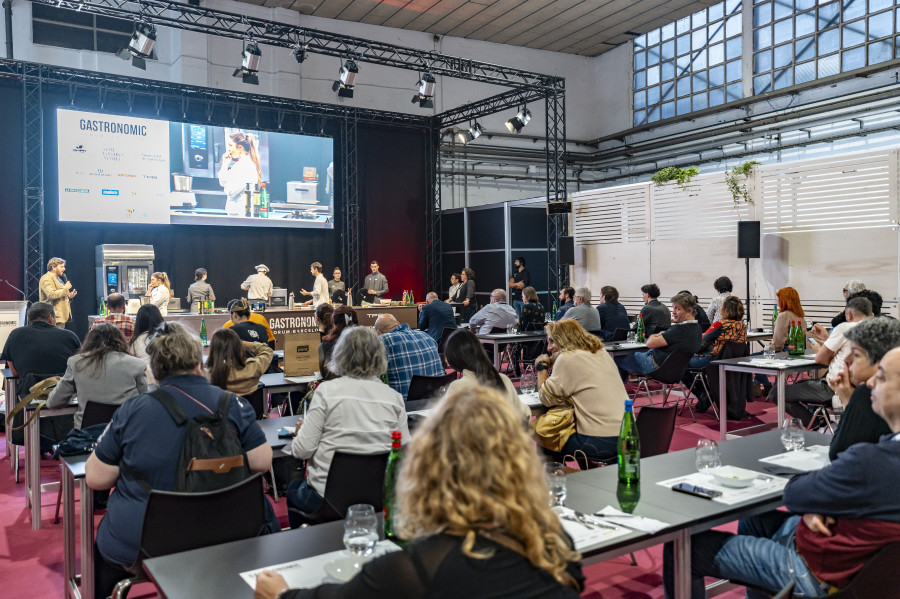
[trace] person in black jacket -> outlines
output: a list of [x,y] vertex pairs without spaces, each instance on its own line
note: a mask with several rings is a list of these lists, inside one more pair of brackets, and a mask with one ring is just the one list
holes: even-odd
[[547,499],[549,493],[533,443],[521,424],[521,419],[499,391],[478,386],[470,386],[448,394],[419,429],[406,450],[398,480],[393,526],[399,537],[411,541],[402,551],[390,552],[366,564],[355,578],[344,584],[324,584],[316,588],[291,590],[282,576],[265,570],[256,578],[256,599],[365,598],[399,597],[410,598],[513,597],[520,599],[577,599],[584,585],[579,558]]
[[604,341],[611,341],[617,329],[630,329],[630,323],[627,312],[624,306],[618,302],[619,293],[615,287],[609,286],[605,286],[601,288],[601,296],[600,303],[597,308],[600,316],[601,326],[601,330]]

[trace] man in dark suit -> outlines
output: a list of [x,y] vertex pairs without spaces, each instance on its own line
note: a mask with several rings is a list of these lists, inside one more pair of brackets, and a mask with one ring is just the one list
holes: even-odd
[[457,328],[456,322],[452,307],[448,304],[440,301],[437,293],[433,292],[429,292],[426,296],[426,303],[419,306],[419,310],[418,325],[420,330],[427,331],[430,336],[439,344],[445,328]]

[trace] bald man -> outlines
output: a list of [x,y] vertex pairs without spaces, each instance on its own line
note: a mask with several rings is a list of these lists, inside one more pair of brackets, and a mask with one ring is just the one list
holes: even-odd
[[425,332],[413,329],[407,324],[400,324],[392,314],[385,314],[378,317],[375,324],[375,329],[383,342],[386,350],[388,382],[392,388],[401,393],[406,401],[412,375],[440,376],[445,374],[438,351],[436,342]]
[[448,304],[440,301],[437,292],[429,292],[426,296],[426,303],[419,306],[418,329],[425,331],[439,344],[445,329],[451,329],[455,331],[457,327],[455,316],[453,312],[453,308]]

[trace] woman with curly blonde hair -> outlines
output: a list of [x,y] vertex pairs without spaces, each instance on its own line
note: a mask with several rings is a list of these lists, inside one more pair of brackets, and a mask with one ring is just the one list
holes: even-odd
[[538,386],[541,402],[548,407],[567,405],[574,407],[576,432],[569,437],[561,448],[544,448],[545,453],[558,460],[579,450],[594,459],[603,459],[615,456],[619,430],[624,413],[624,401],[628,396],[616,365],[604,348],[601,340],[588,332],[573,318],[546,324],[548,354],[541,355],[535,363],[538,374]]
[[279,575],[265,572],[257,578],[256,599],[270,599],[280,593],[279,599],[401,597],[456,598],[460,597],[577,598],[584,582],[578,557],[555,512],[548,506],[548,490],[539,460],[517,414],[498,391],[482,387],[470,387],[447,395],[418,431],[406,450],[397,485],[397,510],[394,523],[400,537],[412,541],[402,552],[392,552],[365,565],[361,574],[345,585],[324,585],[314,589],[285,591],[287,585]]

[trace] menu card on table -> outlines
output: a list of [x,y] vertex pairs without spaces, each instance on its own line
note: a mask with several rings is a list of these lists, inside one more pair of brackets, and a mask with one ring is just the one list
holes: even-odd
[[722,492],[720,496],[711,500],[728,505],[732,505],[779,491],[787,484],[788,479],[776,476],[761,474],[754,480],[750,486],[743,488],[732,488],[719,484],[711,474],[697,472],[692,474],[658,482],[657,484],[670,488],[679,483],[686,483],[704,488]]
[[809,472],[819,470],[830,463],[829,452],[829,446],[811,446],[800,450],[794,451],[790,451],[759,459],[759,461],[803,472]]
[[747,364],[753,366],[762,366],[783,369],[798,366],[812,365],[816,363],[815,359],[809,358],[785,359],[776,359],[754,358],[749,360],[740,362],[740,364]]
[[561,522],[564,529],[572,539],[577,551],[586,551],[598,546],[605,542],[632,533],[629,529],[621,527],[594,516],[587,516],[587,520],[591,527],[576,521],[574,511],[565,507],[556,507],[555,509],[560,517]]
[[[340,582],[329,578],[325,570],[325,565],[335,560],[350,555],[346,550],[339,550],[307,558],[264,567],[240,573],[243,580],[254,590],[256,583],[256,577],[261,572],[267,570],[280,574],[286,579],[289,588],[310,588],[315,587],[325,582]],[[377,543],[374,553],[369,560],[392,551],[399,551],[400,547],[388,540],[384,540]]]

